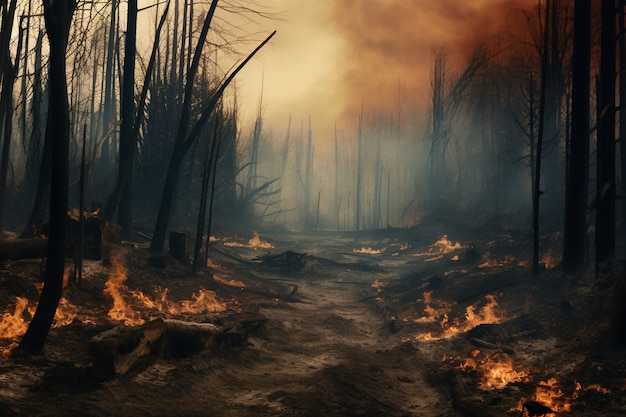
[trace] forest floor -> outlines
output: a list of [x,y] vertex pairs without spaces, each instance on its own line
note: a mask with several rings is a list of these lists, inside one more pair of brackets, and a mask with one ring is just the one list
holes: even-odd
[[[67,285],[60,311],[42,356],[7,355],[0,359],[0,415],[5,416],[442,416],[495,416],[542,415],[541,405],[563,416],[621,416],[626,414],[626,351],[611,348],[608,321],[612,291],[610,276],[595,280],[592,271],[566,278],[556,267],[558,248],[550,237],[543,240],[542,274],[537,278],[531,277],[528,236],[504,230],[454,231],[428,218],[415,228],[386,230],[357,234],[272,232],[259,236],[223,233],[211,242],[210,265],[193,275],[188,265],[169,258],[164,268],[150,266],[146,242],[125,242],[115,261],[86,261],[82,283]],[[89,340],[116,326],[137,327],[159,316],[191,323],[208,322],[225,331],[222,335],[168,350],[154,349],[125,374],[112,375],[99,367]],[[9,331],[23,332],[37,300],[41,269],[40,261],[26,260],[5,263],[0,271],[0,351],[13,347],[20,337],[9,337]],[[270,262],[268,256],[288,252],[306,253],[301,267]],[[112,294],[121,296],[114,304]]]

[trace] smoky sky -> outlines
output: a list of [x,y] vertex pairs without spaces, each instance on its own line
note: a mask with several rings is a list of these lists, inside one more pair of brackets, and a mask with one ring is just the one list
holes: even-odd
[[450,70],[460,69],[476,47],[501,37],[506,31],[506,23],[513,10],[520,7],[532,7],[533,2],[529,0],[481,0],[469,1],[447,0],[334,0],[329,2],[325,17],[343,44],[341,59],[337,63],[341,79],[337,86],[343,105],[342,118],[354,118],[360,109],[361,101],[375,103],[379,107],[393,106],[394,96],[398,94],[398,85],[404,85],[405,94],[413,94],[422,99],[428,96],[433,49],[447,54]]

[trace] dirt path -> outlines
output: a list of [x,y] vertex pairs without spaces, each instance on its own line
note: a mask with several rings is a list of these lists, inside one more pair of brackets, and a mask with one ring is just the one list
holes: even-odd
[[148,369],[130,378],[121,378],[105,383],[105,389],[91,396],[93,415],[100,415],[103,408],[111,415],[128,415],[163,416],[168,415],[207,416],[455,416],[447,393],[434,390],[427,381],[420,352],[412,343],[403,343],[397,335],[391,333],[378,312],[369,303],[360,302],[365,294],[371,294],[371,278],[367,277],[359,281],[342,282],[330,279],[298,280],[300,302],[264,307],[261,312],[269,318],[264,333],[250,339],[250,347],[236,352],[207,352],[191,358],[172,362],[160,360]]

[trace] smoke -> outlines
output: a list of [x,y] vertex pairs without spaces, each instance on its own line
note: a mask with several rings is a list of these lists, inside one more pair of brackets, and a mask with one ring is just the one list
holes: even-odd
[[412,94],[423,103],[428,96],[433,49],[446,54],[451,69],[460,69],[466,60],[479,45],[495,40],[505,31],[505,24],[513,9],[531,6],[534,2],[527,0],[479,0],[463,2],[455,0],[406,0],[402,1],[386,0],[334,0],[328,3],[327,18],[343,44],[343,56],[336,66],[341,69],[342,77],[337,93],[343,103],[343,117],[356,121],[356,115],[360,110],[361,100],[384,108],[397,101],[398,85],[402,85],[408,90],[404,93]]

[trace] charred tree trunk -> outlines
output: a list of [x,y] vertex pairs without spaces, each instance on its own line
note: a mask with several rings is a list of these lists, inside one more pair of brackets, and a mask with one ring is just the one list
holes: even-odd
[[619,22],[619,92],[620,101],[619,122],[620,163],[621,169],[622,217],[626,219],[626,20],[626,2],[620,0],[619,12],[618,10]]
[[610,263],[615,256],[615,66],[615,51],[616,27],[615,23],[616,13],[615,0],[602,0],[601,51],[598,108],[597,170],[596,249],[596,272],[601,264]]
[[137,29],[137,0],[128,0],[127,9],[127,27],[125,40],[124,73],[122,89],[121,116],[119,156],[119,168],[118,179],[125,179],[118,212],[118,223],[121,227],[123,235],[128,236],[132,225],[132,176],[133,162],[135,154],[136,140],[133,136],[133,126],[135,115],[135,96],[134,92],[135,82],[136,41]]
[[269,36],[237,66],[214,93],[208,99],[199,118],[187,135],[187,127],[190,117],[190,105],[194,78],[197,71],[203,47],[213,14],[217,5],[217,0],[214,0],[208,12],[188,74],[185,89],[185,95],[178,132],[166,176],[160,205],[150,250],[154,253],[159,253],[163,251],[164,242],[181,166],[183,159],[187,152],[198,137],[225,90],[239,72],[266,43],[274,36],[275,31]]
[[533,252],[532,273],[536,277],[539,273],[539,220],[540,198],[542,192],[540,188],[541,181],[541,169],[543,145],[545,126],[546,100],[546,91],[548,64],[549,26],[550,0],[546,1],[546,21],[544,29],[544,37],[542,63],[541,84],[539,110],[538,133],[536,152],[535,172],[533,196]]
[[69,137],[70,131],[66,72],[66,52],[72,16],[76,6],[76,0],[55,1],[44,0],[44,18],[50,46],[49,73],[49,108],[47,124],[47,135],[55,140],[51,152],[52,159],[51,184],[50,217],[50,229],[44,285],[35,314],[19,346],[20,350],[36,354],[42,350],[55,314],[62,290],[65,254],[67,209],[68,205],[68,181]]
[[[115,188],[107,200],[103,213],[104,219],[111,220],[114,216],[115,212],[123,199],[130,200],[130,196],[132,189],[132,185],[127,191],[127,183],[132,183],[131,178],[135,151],[139,134],[139,130],[144,117],[144,113],[148,91],[150,87],[156,60],[161,31],[167,17],[170,2],[168,1],[155,32],[155,38],[152,51],[148,65],[146,69],[146,74],[141,94],[137,108],[136,115],[129,111],[133,109],[123,109],[130,113],[125,116],[125,118],[131,120],[128,124],[131,124],[131,131],[128,133],[128,126],[122,126],[122,134],[130,136],[125,150],[126,154],[122,156],[122,147],[120,147],[120,168],[117,183]],[[132,204],[128,203],[131,207],[127,207],[119,213],[125,212],[124,216],[128,216],[132,221],[132,214],[131,214]],[[122,170],[122,159],[130,159],[130,162],[126,161]],[[126,225],[122,224],[122,219],[120,218],[120,226],[128,228],[130,223]],[[134,88],[131,96],[134,97]]]
[[0,100],[0,125],[3,118],[4,124],[2,148],[0,162],[0,234],[3,230],[4,210],[6,195],[6,190],[8,179],[8,172],[10,148],[12,140],[13,130],[13,110],[14,106],[13,97],[13,91],[16,78],[19,68],[20,56],[23,38],[23,29],[20,24],[19,37],[15,61],[14,65],[9,61],[5,68],[4,76],[2,82],[2,94]]
[[572,122],[566,191],[563,266],[566,271],[572,272],[583,268],[585,259],[587,201],[589,168],[589,149],[590,109],[589,105],[590,89],[590,14],[591,4],[590,0],[576,0],[575,5],[574,28],[574,41],[572,61]]

